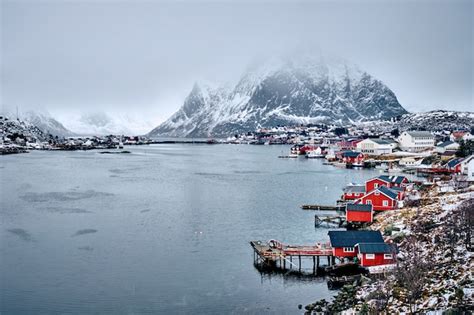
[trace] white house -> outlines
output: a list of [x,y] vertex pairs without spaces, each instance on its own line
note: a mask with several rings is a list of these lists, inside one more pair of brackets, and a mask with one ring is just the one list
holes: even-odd
[[435,142],[434,136],[430,132],[424,131],[405,131],[399,136],[398,141],[402,150],[410,152],[419,152],[427,150],[434,148]]
[[459,149],[459,143],[451,141],[446,141],[441,143],[436,146],[436,152],[441,153],[443,153],[447,151],[455,151]]
[[470,156],[463,160],[461,166],[461,170],[462,174],[466,175],[469,182],[470,181],[474,181],[474,155],[470,155]]
[[400,158],[399,165],[401,166],[408,167],[412,167],[416,166],[421,165],[422,161],[422,159],[416,160],[415,158],[411,157],[405,157],[401,159]]
[[369,138],[364,140],[357,143],[356,147],[356,151],[366,154],[379,155],[384,154],[388,154],[392,153],[392,145],[390,142],[380,139],[373,139]]

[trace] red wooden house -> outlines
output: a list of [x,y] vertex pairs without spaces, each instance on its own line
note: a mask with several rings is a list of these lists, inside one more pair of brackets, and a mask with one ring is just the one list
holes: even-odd
[[385,186],[381,186],[369,192],[364,196],[356,201],[355,203],[362,204],[368,204],[372,205],[374,211],[378,211],[391,210],[398,208],[398,193],[390,189]]
[[452,172],[457,173],[461,173],[462,169],[462,165],[463,159],[461,158],[451,159],[446,165],[446,168]]
[[372,222],[373,220],[373,209],[372,205],[360,204],[355,204],[351,203],[346,205],[346,221],[350,223],[357,223]]
[[342,198],[344,200],[355,200],[360,198],[365,195],[366,190],[364,185],[349,185],[344,188]]
[[393,192],[397,193],[397,197],[399,198],[396,198],[400,201],[404,200],[405,196],[405,192],[404,188],[400,187],[391,187],[390,190],[395,191]]
[[395,244],[388,244],[383,242],[381,243],[359,243],[355,245],[357,256],[361,265],[365,267],[392,264],[396,263],[396,256],[398,251]]
[[357,253],[355,247],[356,244],[363,243],[384,243],[381,232],[379,231],[329,231],[328,234],[330,239],[330,243],[333,251],[333,256],[342,258],[347,257],[356,257]]
[[307,152],[315,150],[317,147],[318,146],[306,144],[301,147],[300,146],[299,153],[301,155],[305,155]]
[[364,161],[364,154],[359,152],[351,151],[344,151],[342,154],[342,162],[343,162],[347,164],[362,164]]
[[376,177],[366,181],[366,191],[369,192],[379,187],[384,186],[391,188],[394,187],[398,187],[405,188],[409,181],[405,176],[394,176],[383,175]]

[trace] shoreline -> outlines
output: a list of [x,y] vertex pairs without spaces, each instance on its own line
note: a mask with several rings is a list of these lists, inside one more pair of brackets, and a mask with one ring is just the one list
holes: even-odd
[[392,272],[386,272],[382,279],[363,279],[360,284],[344,286],[331,302],[322,300],[306,305],[306,315],[321,312],[371,313],[387,312],[437,312],[449,310],[463,312],[474,310],[474,283],[472,272],[474,265],[471,238],[474,210],[474,186],[453,192],[441,192],[441,187],[447,182],[438,182],[436,186],[429,189],[423,193],[424,204],[420,206],[407,207],[397,210],[382,212],[367,229],[381,231],[385,239],[395,242],[400,249],[397,268]]

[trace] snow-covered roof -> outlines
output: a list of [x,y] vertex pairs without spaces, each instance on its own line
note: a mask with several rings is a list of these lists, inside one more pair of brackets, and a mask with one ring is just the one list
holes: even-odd
[[345,193],[354,193],[352,192],[359,193],[365,193],[365,185],[349,185],[345,187],[344,190]]
[[451,141],[446,141],[438,145],[438,147],[446,147],[450,145],[455,144],[455,142]]
[[416,138],[419,137],[433,137],[433,136],[430,132],[426,131],[407,131],[407,134],[411,136]]

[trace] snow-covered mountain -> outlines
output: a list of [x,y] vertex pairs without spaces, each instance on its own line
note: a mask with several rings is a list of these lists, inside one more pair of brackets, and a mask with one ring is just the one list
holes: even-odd
[[51,136],[47,133],[46,133],[36,126],[26,121],[14,118],[10,118],[13,116],[8,116],[3,113],[0,116],[0,138],[2,141],[8,138],[13,141],[19,138],[27,140],[31,142],[36,142],[47,141]]
[[399,103],[394,93],[380,81],[343,59],[318,55],[306,55],[293,58],[274,58],[245,72],[238,83],[232,88],[196,83],[180,109],[166,121],[149,133],[150,137],[165,136],[188,137],[217,137],[254,129],[261,126],[266,127],[284,124],[313,123],[323,122],[340,124],[379,119],[386,119],[408,113]]
[[11,121],[17,118],[24,124],[34,126],[45,134],[47,135],[50,134],[54,136],[63,137],[72,136],[75,134],[66,128],[63,124],[53,117],[50,113],[45,110],[33,110],[21,111],[17,113],[10,108],[6,107],[3,107],[1,113],[4,116],[9,117]]
[[51,116],[49,113],[45,112],[32,111],[28,111],[23,113],[20,118],[24,121],[29,123],[37,127],[45,133],[55,136],[63,137],[74,136],[75,134],[71,131],[65,128],[63,124]]
[[456,130],[471,130],[474,126],[474,112],[464,112],[440,110],[435,110],[427,112],[405,114],[400,117],[396,123],[396,125],[400,130],[417,129],[423,129],[432,131],[449,130],[453,131]]

